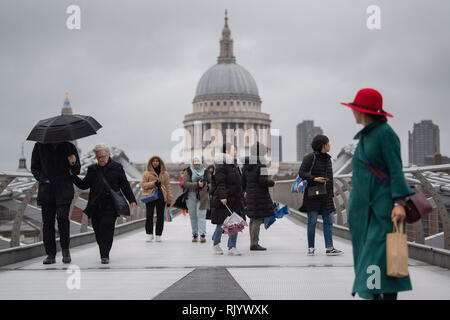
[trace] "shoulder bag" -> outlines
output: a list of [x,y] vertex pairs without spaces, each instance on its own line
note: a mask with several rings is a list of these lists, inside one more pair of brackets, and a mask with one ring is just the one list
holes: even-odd
[[130,216],[130,209],[127,201],[120,190],[118,191],[113,190],[108,182],[102,173],[99,172],[103,181],[110,193],[112,199],[113,205],[116,210],[117,214],[121,216]]

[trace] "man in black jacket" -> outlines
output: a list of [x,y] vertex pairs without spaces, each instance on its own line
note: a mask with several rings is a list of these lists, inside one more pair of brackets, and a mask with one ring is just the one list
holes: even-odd
[[101,261],[104,265],[109,263],[109,253],[112,247],[115,224],[118,215],[114,206],[109,187],[105,184],[104,179],[106,180],[112,190],[117,191],[121,190],[130,204],[132,208],[136,206],[136,200],[121,164],[112,160],[110,156],[109,148],[105,145],[97,145],[94,150],[98,163],[89,166],[85,177],[82,181],[77,175],[73,174],[72,179],[76,186],[83,190],[90,189],[88,203],[84,211],[87,216],[91,218],[97,242],[100,250]]
[[56,252],[55,229],[55,217],[58,223],[58,228],[64,263],[71,263],[69,247],[70,241],[70,221],[69,216],[70,206],[74,196],[74,190],[72,181],[69,173],[69,169],[78,175],[81,167],[78,153],[76,148],[72,143],[68,142],[45,144],[37,142],[34,147],[32,153],[31,168],[32,174],[39,183],[37,200],[37,204],[42,207],[43,233],[43,237],[45,249],[48,256],[43,263],[48,264],[55,263]]

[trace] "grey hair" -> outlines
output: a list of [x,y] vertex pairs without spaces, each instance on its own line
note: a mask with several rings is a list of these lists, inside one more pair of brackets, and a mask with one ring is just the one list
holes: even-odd
[[105,151],[109,157],[110,155],[110,148],[105,144],[99,144],[94,147],[93,151],[95,154],[100,151]]

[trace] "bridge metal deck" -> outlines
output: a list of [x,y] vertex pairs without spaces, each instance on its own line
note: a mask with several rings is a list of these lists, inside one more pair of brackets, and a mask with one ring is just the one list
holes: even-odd
[[[68,289],[67,283],[72,274],[67,273],[69,265],[63,264],[59,253],[56,264],[48,266],[42,264],[43,257],[38,258],[0,268],[0,299],[152,299],[156,298],[179,299],[212,299],[233,298],[232,291],[226,293],[221,285],[211,283],[211,270],[228,271],[235,283],[234,290],[242,289],[243,296],[252,299],[358,299],[351,296],[353,273],[351,243],[347,240],[334,237],[334,246],[344,251],[344,255],[331,257],[325,255],[323,234],[321,230],[316,230],[316,256],[307,257],[306,226],[287,216],[278,221],[267,230],[262,227],[259,243],[269,249],[264,252],[250,252],[248,228],[239,234],[237,246],[243,256],[213,255],[211,237],[215,226],[207,222],[208,240],[205,244],[191,242],[189,216],[180,215],[164,226],[163,243],[145,243],[143,230],[116,236],[110,256],[110,264],[105,266],[100,263],[97,244],[84,245],[72,249],[72,264],[80,267],[80,289]],[[398,294],[400,299],[450,299],[450,270],[430,265],[410,259],[410,273],[414,290]],[[176,287],[184,287],[195,273],[196,285],[191,291],[192,295],[177,295]],[[222,248],[226,248],[227,235],[223,235]],[[203,281],[201,275],[203,271],[205,275]]]

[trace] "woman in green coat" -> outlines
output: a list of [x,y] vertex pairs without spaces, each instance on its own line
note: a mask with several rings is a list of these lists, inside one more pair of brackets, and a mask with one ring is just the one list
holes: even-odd
[[[393,117],[382,109],[382,95],[374,89],[362,89],[357,94],[353,103],[341,103],[347,106],[351,107],[357,123],[361,124],[365,127],[353,138],[359,140],[352,162],[353,171],[352,188],[349,199],[348,221],[353,249],[355,277],[352,294],[357,294],[364,299],[395,300],[398,292],[412,290],[411,282],[409,276],[397,278],[387,276],[386,255],[386,234],[392,232],[394,219],[404,224],[405,212],[404,206],[408,196],[414,194],[413,190],[407,186],[403,171],[400,147],[400,141],[397,135],[387,123],[386,116]],[[376,177],[372,170],[378,170],[385,178]]]

